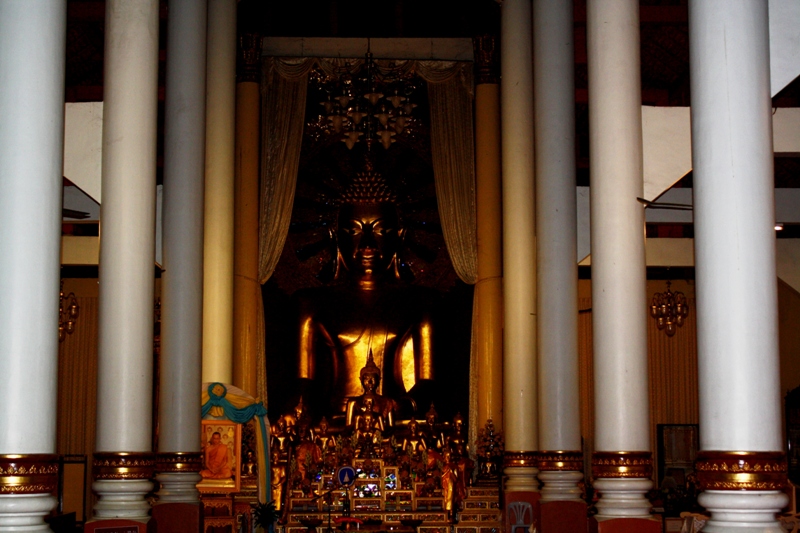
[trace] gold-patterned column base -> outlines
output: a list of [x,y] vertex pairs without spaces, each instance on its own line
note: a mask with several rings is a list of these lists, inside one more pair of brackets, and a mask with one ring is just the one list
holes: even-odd
[[19,494],[48,494],[54,492],[58,485],[58,455],[52,454],[11,454],[7,455],[0,455],[0,494],[8,495]]
[[96,452],[93,459],[93,476],[95,480],[148,480],[154,477],[156,462],[155,454],[139,452]]
[[546,450],[537,452],[537,468],[541,471],[583,471],[583,453],[580,451],[548,451]]
[[787,485],[787,476],[788,468],[786,456],[783,452],[708,451],[699,451],[695,465],[699,487],[703,490],[783,490]]
[[538,467],[538,453],[534,451],[505,451],[503,457],[503,468]]
[[607,478],[651,478],[653,473],[653,462],[651,452],[638,451],[632,452],[619,451],[621,452],[594,452],[592,459],[592,475],[594,479]]
[[200,452],[165,452],[156,454],[156,472],[161,473],[193,473],[200,472],[203,467],[203,454]]

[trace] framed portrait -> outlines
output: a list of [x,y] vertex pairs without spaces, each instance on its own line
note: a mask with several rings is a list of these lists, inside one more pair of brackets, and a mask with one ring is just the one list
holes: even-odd
[[223,493],[238,492],[240,488],[241,476],[240,460],[241,440],[241,425],[230,421],[216,420],[203,420],[201,428],[202,433],[201,438],[204,463],[200,473],[202,480],[197,486],[200,491],[206,493]]

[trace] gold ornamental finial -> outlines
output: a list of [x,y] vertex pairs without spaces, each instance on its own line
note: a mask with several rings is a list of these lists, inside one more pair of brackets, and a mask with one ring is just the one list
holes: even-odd
[[374,170],[370,161],[368,160],[365,165],[365,170],[357,174],[342,193],[340,200],[340,204],[363,205],[367,205],[385,203],[396,203],[396,195],[382,175]]
[[237,58],[237,82],[258,82],[260,78],[261,36],[257,33],[245,33],[240,36]]
[[493,35],[486,34],[473,38],[475,72],[477,84],[498,84],[500,77],[500,54],[498,38]]

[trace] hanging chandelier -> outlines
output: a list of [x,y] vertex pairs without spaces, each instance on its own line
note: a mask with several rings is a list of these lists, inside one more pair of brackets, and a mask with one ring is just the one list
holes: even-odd
[[681,291],[673,292],[670,290],[671,282],[667,280],[667,290],[662,293],[655,293],[650,308],[650,315],[656,320],[657,328],[664,331],[668,337],[673,337],[677,330],[677,327],[681,327],[684,323],[689,311],[687,301],[685,296]]
[[72,292],[66,295],[64,293],[64,280],[62,279],[60,283],[59,308],[59,315],[58,336],[59,342],[63,342],[67,334],[71,335],[74,331],[76,322],[79,315],[80,308],[77,302],[76,295]]
[[394,68],[379,69],[368,47],[363,64],[354,66],[346,64],[330,75],[318,69],[312,75],[312,81],[318,85],[325,95],[320,103],[324,112],[319,125],[326,133],[336,136],[351,150],[358,143],[364,141],[368,148],[374,142],[379,142],[386,150],[396,141],[395,137],[409,132],[414,120],[412,113],[417,104],[411,98],[417,87],[412,74],[404,69]]

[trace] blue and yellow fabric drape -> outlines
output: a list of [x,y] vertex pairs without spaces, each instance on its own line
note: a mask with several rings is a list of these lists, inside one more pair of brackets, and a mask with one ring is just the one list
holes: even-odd
[[201,396],[202,406],[201,413],[202,417],[226,418],[234,422],[242,424],[246,423],[253,419],[257,419],[260,431],[256,431],[257,447],[259,499],[260,503],[267,503],[270,493],[270,483],[269,422],[267,418],[267,410],[262,403],[258,402],[250,396],[229,391],[227,386],[218,382],[214,382],[207,385]]

